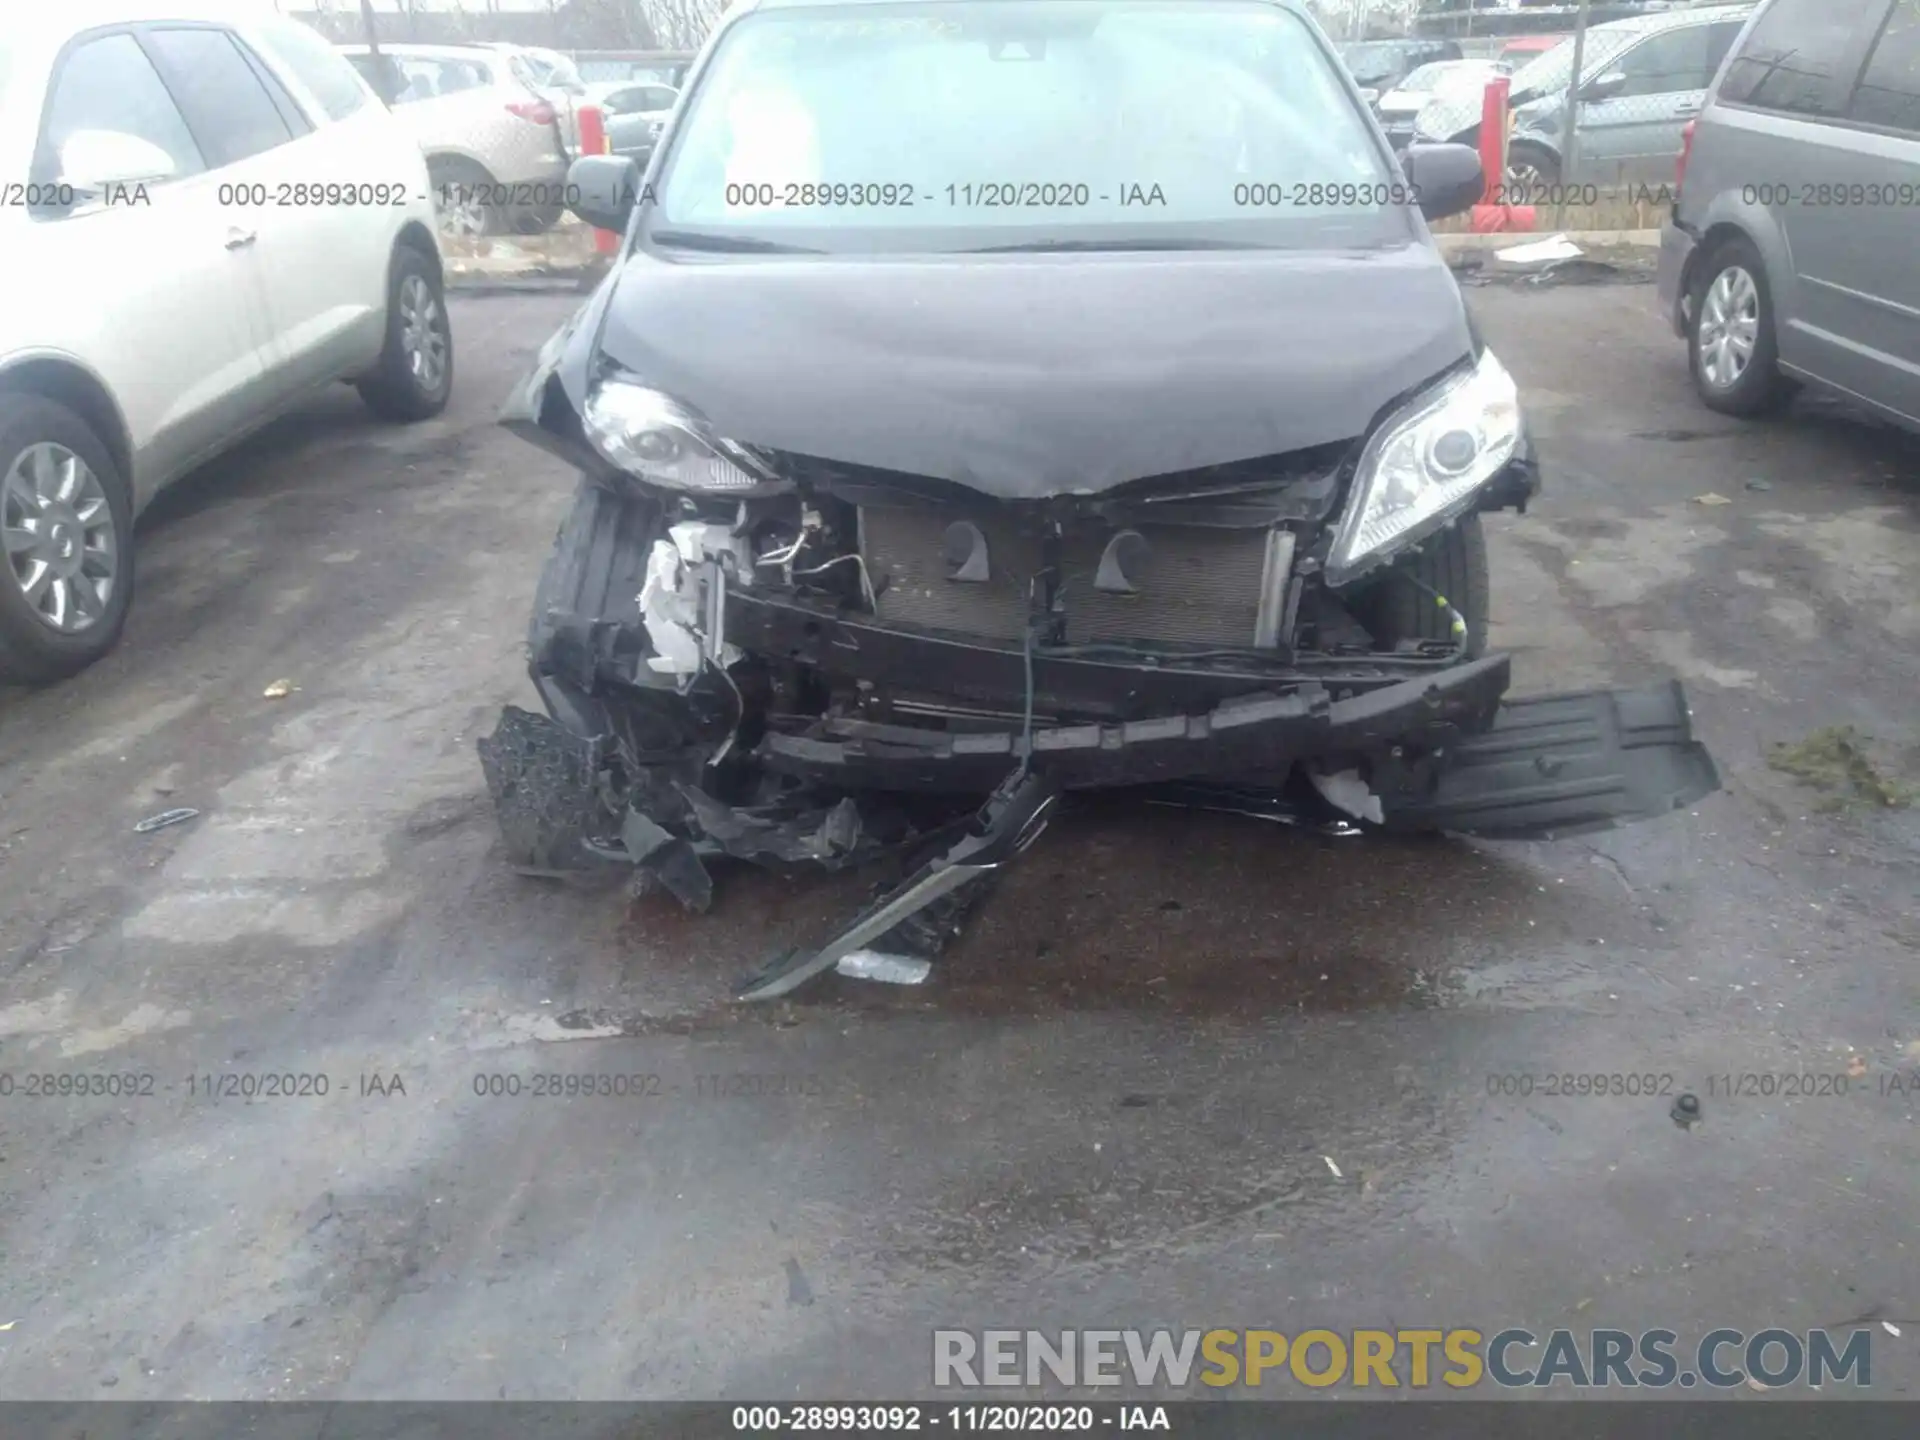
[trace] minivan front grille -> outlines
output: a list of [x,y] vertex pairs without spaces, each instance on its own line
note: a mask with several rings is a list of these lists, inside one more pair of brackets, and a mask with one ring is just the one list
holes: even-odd
[[[1089,525],[1070,531],[1062,547],[1063,604],[1068,642],[1127,641],[1242,647],[1254,645],[1268,551],[1266,529],[1143,524],[1136,527],[1150,547],[1131,594],[1104,592],[1093,586],[1112,529]],[[991,566],[985,583],[950,580],[942,541],[952,513],[933,508],[868,506],[861,509],[862,552],[878,593],[878,613],[883,620],[947,630],[996,640],[1017,641],[1025,634],[1029,582],[1042,563],[1039,540],[1004,518],[975,519],[986,539]]]

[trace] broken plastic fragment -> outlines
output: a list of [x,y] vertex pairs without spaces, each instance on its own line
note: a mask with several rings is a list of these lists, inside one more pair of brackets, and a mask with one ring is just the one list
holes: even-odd
[[844,796],[829,810],[811,809],[777,820],[724,804],[696,786],[682,784],[676,787],[692,812],[701,832],[726,853],[748,860],[773,859],[788,862],[817,862],[834,869],[870,856],[875,846],[863,843],[863,821],[854,799]]
[[931,964],[927,959],[863,949],[854,951],[840,958],[835,967],[839,974],[852,978],[899,985],[919,985],[927,979],[931,971]]
[[687,571],[684,559],[671,541],[655,540],[649,559],[646,575],[638,601],[654,654],[646,663],[655,672],[683,675],[697,674],[703,666],[703,649],[695,628],[698,622],[698,604],[684,592],[692,588],[687,582]]
[[1351,816],[1378,824],[1384,823],[1384,814],[1380,799],[1360,777],[1357,771],[1350,769],[1332,774],[1309,770],[1309,779],[1317,791],[1330,805]]
[[197,809],[183,807],[165,811],[137,822],[133,828],[135,833],[146,834],[197,818],[200,813]]
[[703,914],[711,907],[712,881],[703,864],[688,841],[675,836],[640,811],[630,808],[624,817],[621,834],[622,844],[633,863],[654,876],[689,910]]
[[1564,234],[1557,234],[1547,239],[1530,242],[1496,251],[1496,258],[1507,263],[1526,264],[1568,260],[1580,257],[1584,252]]
[[[722,526],[688,523],[671,527],[672,538],[654,541],[638,603],[654,654],[647,659],[650,670],[686,677],[698,674],[710,654],[724,669],[742,658],[738,648],[724,643],[722,611],[718,603],[710,616],[702,588],[717,597],[726,583],[719,556],[733,556],[735,574],[750,572],[751,558],[744,544]],[[702,573],[712,578],[710,585],[703,587]]]

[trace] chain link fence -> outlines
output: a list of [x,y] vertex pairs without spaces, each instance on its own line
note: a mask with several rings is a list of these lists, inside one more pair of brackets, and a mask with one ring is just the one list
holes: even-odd
[[[1592,7],[1582,2],[1572,31],[1535,58],[1510,67],[1505,173],[1488,186],[1490,205],[1532,208],[1535,228],[1606,230],[1655,228],[1671,208],[1687,126],[1704,106],[1713,78],[1754,6],[1740,4],[1685,7],[1591,23]],[[1413,139],[1481,144],[1484,96],[1477,87],[1436,98],[1420,112]]]

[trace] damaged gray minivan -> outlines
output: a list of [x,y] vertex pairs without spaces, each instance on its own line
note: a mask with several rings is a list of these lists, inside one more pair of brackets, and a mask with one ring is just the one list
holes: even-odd
[[1325,825],[1539,837],[1668,813],[1718,786],[1677,684],[1509,702],[1510,659],[1485,652],[1489,582],[1480,513],[1528,504],[1540,481],[1511,376],[1479,338],[1424,220],[1465,210],[1483,190],[1478,156],[1460,145],[1415,146],[1397,161],[1303,0],[762,0],[735,7],[706,45],[647,174],[613,156],[575,162],[581,217],[626,235],[620,259],[510,399],[503,423],[580,468],[580,488],[540,584],[531,627],[532,673],[548,715],[510,709],[480,749],[511,858],[532,871],[618,864],[704,909],[712,858],[831,868],[890,858],[899,878],[826,944],[774,958],[740,993],[780,995],[856,950],[935,950],[969,884],[1030,843],[1063,793],[1104,787]]

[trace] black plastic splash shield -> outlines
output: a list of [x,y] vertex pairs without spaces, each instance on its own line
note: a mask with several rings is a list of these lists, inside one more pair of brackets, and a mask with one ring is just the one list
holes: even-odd
[[1460,741],[1430,762],[1425,777],[1387,767],[1376,779],[1389,829],[1440,830],[1487,838],[1546,839],[1604,830],[1665,815],[1698,801],[1721,787],[1717,771],[1704,745],[1693,738],[1690,713],[1680,681],[1672,680],[1643,687],[1573,693],[1504,702],[1490,731]]

